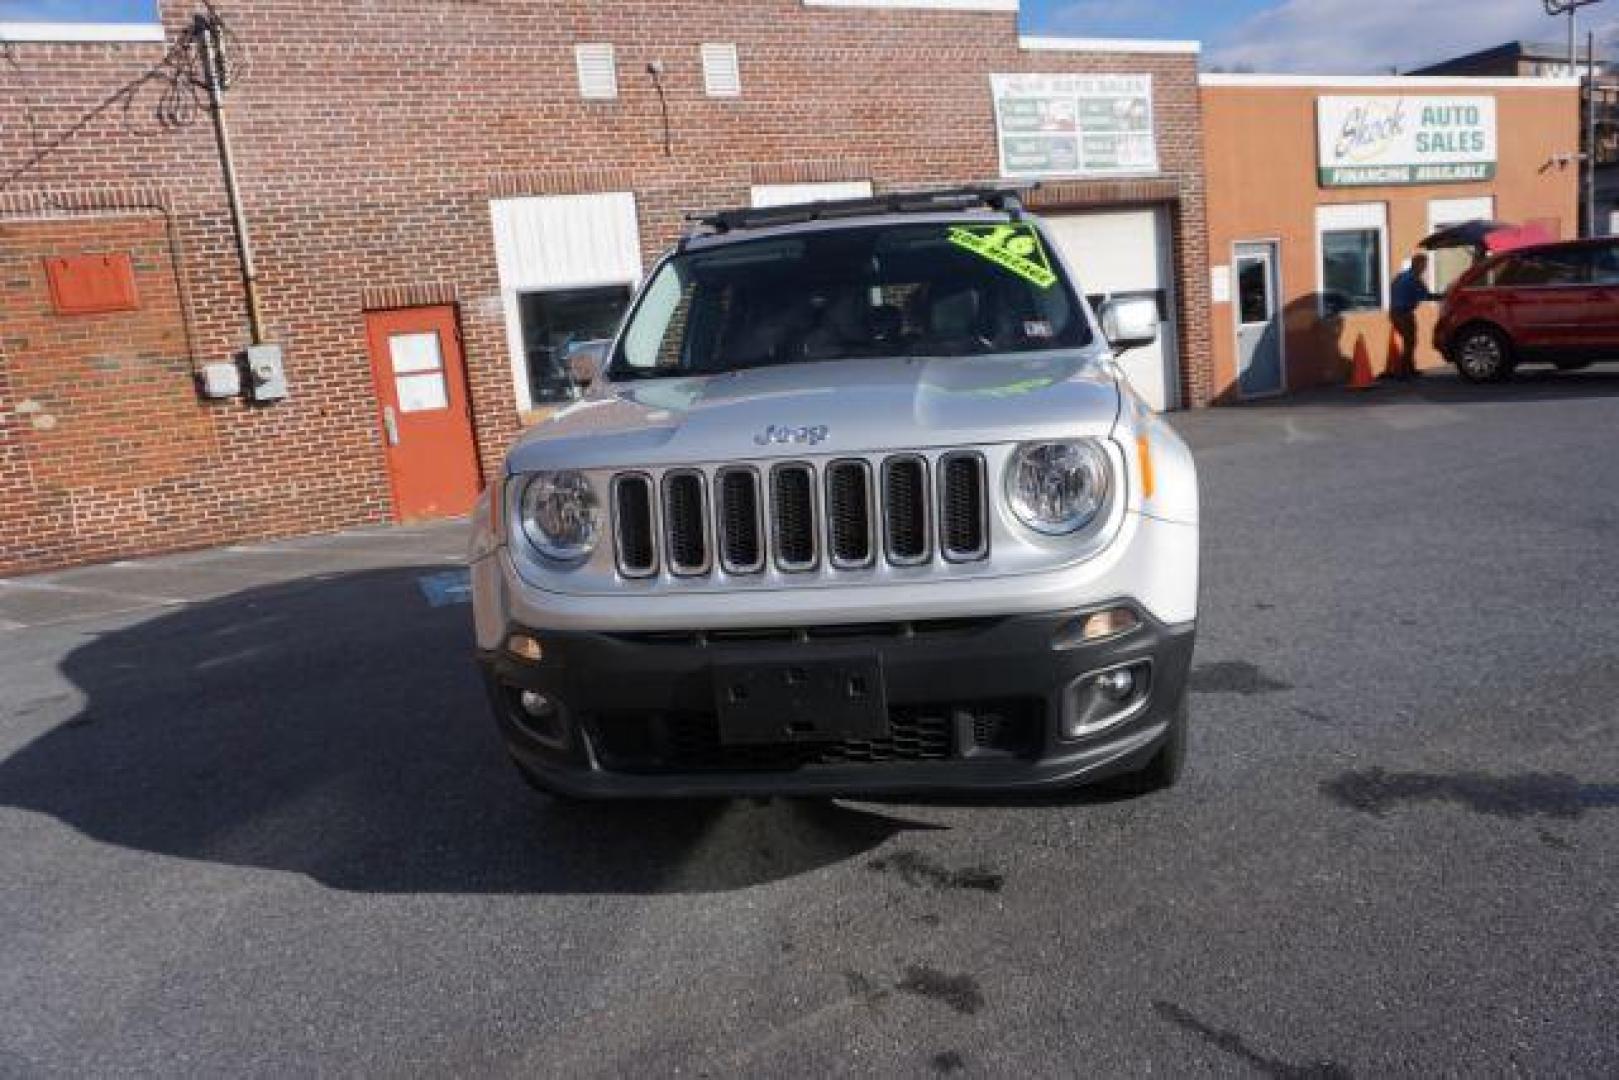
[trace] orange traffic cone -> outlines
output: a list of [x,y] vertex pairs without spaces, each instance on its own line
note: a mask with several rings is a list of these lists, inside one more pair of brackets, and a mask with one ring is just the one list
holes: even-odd
[[1369,356],[1364,334],[1358,336],[1353,355],[1353,360],[1347,388],[1353,390],[1364,390],[1374,388],[1376,384],[1372,373]]
[[1392,379],[1404,379],[1412,373],[1411,366],[1407,363],[1403,335],[1397,330],[1390,330],[1387,359],[1382,377]]

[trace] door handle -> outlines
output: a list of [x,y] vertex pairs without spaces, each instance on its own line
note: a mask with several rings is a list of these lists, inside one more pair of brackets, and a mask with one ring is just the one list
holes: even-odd
[[384,422],[387,444],[396,447],[399,443],[399,435],[397,417],[393,406],[385,406],[384,413]]

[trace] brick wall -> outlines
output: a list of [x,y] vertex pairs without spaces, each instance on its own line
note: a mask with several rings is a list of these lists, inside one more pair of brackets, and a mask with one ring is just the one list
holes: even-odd
[[[0,68],[0,251],[6,264],[0,350],[0,573],[169,548],[389,521],[391,514],[363,330],[367,307],[457,300],[481,458],[490,470],[519,428],[491,237],[490,198],[578,191],[633,190],[648,261],[677,235],[688,210],[746,203],[751,184],[869,178],[878,189],[990,179],[998,172],[988,73],[1024,71],[1152,73],[1163,175],[1154,185],[1094,184],[1056,190],[1053,207],[1170,203],[1179,262],[1184,401],[1207,400],[1206,244],[1195,56],[1022,51],[1013,14],[805,8],[796,0],[613,0],[491,5],[383,0],[265,0],[223,8],[248,52],[251,70],[228,104],[270,339],[283,344],[292,398],[271,407],[198,400],[188,384],[192,362],[225,359],[247,342],[245,309],[213,137],[205,116],[182,130],[162,130],[152,117],[162,83],[150,81],[102,111],[56,152],[21,170],[51,140],[164,57],[164,44],[14,44],[15,67]],[[139,312],[65,320],[53,332],[39,306],[42,253],[106,248],[136,252],[146,306]],[[615,43],[621,96],[613,102],[579,100],[572,46],[584,40]],[[703,94],[699,43],[737,43],[744,95],[715,100]],[[645,66],[663,62],[672,151],[666,157],[661,109]],[[51,399],[57,428],[40,432],[20,401]],[[171,40],[194,10],[182,0],[162,0]],[[100,392],[71,392],[90,369],[103,376]]]

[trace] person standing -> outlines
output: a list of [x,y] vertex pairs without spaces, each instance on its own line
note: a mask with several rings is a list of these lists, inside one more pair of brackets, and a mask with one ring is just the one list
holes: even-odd
[[1400,378],[1415,378],[1418,374],[1415,361],[1418,335],[1416,313],[1421,303],[1441,300],[1442,296],[1431,291],[1426,283],[1425,276],[1428,265],[1427,253],[1417,252],[1411,259],[1406,269],[1392,280],[1390,292],[1390,317],[1393,328],[1400,338]]

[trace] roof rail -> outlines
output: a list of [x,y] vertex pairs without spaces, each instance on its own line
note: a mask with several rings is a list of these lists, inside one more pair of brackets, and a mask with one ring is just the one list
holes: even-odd
[[685,219],[694,226],[683,239],[754,229],[809,222],[886,214],[947,212],[980,208],[1010,214],[1015,221],[1022,217],[1024,197],[1040,185],[1015,186],[983,185],[941,189],[892,192],[865,198],[815,202],[760,208],[743,208],[688,214]]

